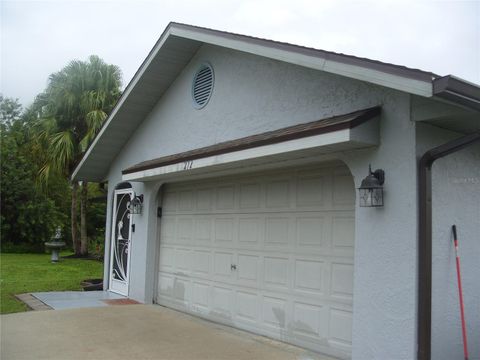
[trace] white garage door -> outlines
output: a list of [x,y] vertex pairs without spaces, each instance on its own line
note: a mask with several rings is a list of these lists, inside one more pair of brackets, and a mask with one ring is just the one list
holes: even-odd
[[160,221],[160,247],[157,303],[202,316],[213,320],[340,357],[349,357],[351,350],[354,238],[354,210],[355,192],[352,178],[347,168],[338,164],[325,167],[294,169],[240,177],[167,185],[163,194],[163,216]]

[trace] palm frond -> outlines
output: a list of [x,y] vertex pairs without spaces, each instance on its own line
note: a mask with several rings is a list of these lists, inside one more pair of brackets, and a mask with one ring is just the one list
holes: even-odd
[[103,111],[99,109],[98,110],[94,110],[89,112],[86,116],[86,120],[89,130],[91,130],[96,136],[96,134],[103,124],[106,118],[107,118],[107,114]]
[[74,140],[73,136],[71,132],[67,130],[53,134],[50,140],[51,145],[49,151],[48,158],[49,156],[50,164],[53,169],[59,172],[67,172],[71,164],[75,157],[75,147]]
[[36,184],[39,189],[45,189],[48,182],[50,178],[50,174],[51,170],[50,164],[46,163],[40,169],[38,173],[38,175],[36,179]]
[[40,156],[48,166],[43,167],[38,178],[47,177],[53,172],[70,173],[75,163],[94,138],[107,118],[107,114],[111,111],[120,94],[121,78],[121,70],[116,66],[105,63],[100,57],[92,55],[86,61],[74,60],[67,64],[64,68],[50,76],[46,90],[36,101],[36,108],[38,112],[39,124],[35,130],[36,144],[39,154],[43,151],[45,154]]
[[87,132],[83,139],[82,139],[80,143],[82,152],[85,152],[89,145],[91,143],[102,126],[104,122],[107,117],[107,114],[101,110],[93,110],[86,115],[87,128]]

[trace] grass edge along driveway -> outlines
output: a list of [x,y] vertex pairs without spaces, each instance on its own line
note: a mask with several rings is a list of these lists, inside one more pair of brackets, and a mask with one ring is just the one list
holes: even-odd
[[[95,260],[71,259],[65,259],[61,258],[59,263],[53,264],[50,261],[50,254],[10,254],[0,254],[0,314],[28,311],[26,305],[16,299],[13,295],[23,293],[34,292],[57,291],[81,290],[80,282],[85,279],[92,278],[103,278],[103,263]],[[62,253],[63,257],[70,253]]]

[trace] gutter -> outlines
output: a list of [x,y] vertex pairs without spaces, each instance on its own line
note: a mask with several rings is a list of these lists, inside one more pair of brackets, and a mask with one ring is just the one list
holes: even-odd
[[480,108],[480,87],[477,85],[451,75],[446,76],[434,79],[432,83],[433,87],[433,95],[442,98],[478,111]]
[[419,230],[418,237],[418,290],[417,345],[418,343],[417,356],[418,360],[431,360],[431,323],[432,301],[432,178],[431,169],[434,161],[445,156],[458,151],[480,141],[480,130],[474,133],[461,137],[429,150],[423,155],[419,161],[419,176],[418,174],[419,187],[418,191],[419,203],[418,226]]

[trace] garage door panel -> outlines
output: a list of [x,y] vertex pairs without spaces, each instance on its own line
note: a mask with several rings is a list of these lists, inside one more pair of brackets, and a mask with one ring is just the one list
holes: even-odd
[[184,190],[178,192],[178,209],[180,212],[187,211],[193,211],[194,209],[194,198],[195,192],[192,190]]
[[261,245],[261,232],[264,227],[264,219],[257,217],[242,217],[240,216],[238,220],[238,246],[241,248],[249,248],[258,249]]
[[161,243],[163,244],[172,243],[172,244],[176,243],[176,218],[172,216],[164,216],[162,220],[160,232]]
[[341,213],[334,216],[332,220],[332,234],[331,238],[333,242],[333,246],[336,253],[345,253],[353,256],[354,244],[354,235],[355,219],[353,215]]
[[239,209],[259,209],[261,205],[261,185],[257,183],[249,183],[245,184],[239,184]]
[[313,341],[319,338],[326,338],[328,334],[328,314],[326,306],[307,304],[309,303],[298,302],[294,302],[293,309],[293,320],[291,327],[295,337]]
[[325,189],[327,180],[326,180],[325,176],[307,176],[303,176],[298,178],[296,185],[296,202],[297,208],[323,207],[328,199],[328,196],[326,196],[326,189]]
[[208,212],[212,210],[213,202],[212,196],[213,192],[213,189],[212,189],[206,188],[208,189],[198,189],[196,192],[196,210],[199,212]]
[[338,308],[331,308],[329,316],[330,329],[329,327],[330,342],[342,348],[346,349],[351,347],[352,338],[352,334],[351,330],[352,326],[353,312]]
[[289,257],[272,257],[264,256],[264,265],[263,270],[264,278],[263,276],[264,285],[266,289],[280,289],[285,290],[289,288]]
[[174,259],[175,263],[175,272],[180,275],[188,275],[191,271],[192,261],[191,250],[187,248],[176,248],[175,251],[175,255]]
[[176,242],[178,243],[182,243],[189,244],[192,242],[193,228],[193,218],[190,216],[183,216],[178,218],[176,223],[177,229],[177,233]]
[[196,217],[194,221],[195,221],[193,237],[196,245],[201,245],[210,246],[212,235],[212,219],[208,217]]
[[289,179],[284,179],[282,180],[278,180],[267,182],[265,185],[266,189],[265,192],[266,204],[266,208],[271,209],[288,209],[290,206],[290,183]]
[[341,263],[333,262],[331,265],[331,296],[333,297],[350,300],[353,299],[353,273],[354,269],[353,264],[345,263]]
[[190,281],[187,280],[179,277],[175,277],[173,285],[173,298],[180,304],[187,308],[189,304],[189,300],[191,299],[190,291],[191,293],[191,285]]
[[196,311],[200,311],[204,313],[208,313],[209,309],[210,309],[211,287],[208,283],[199,282],[194,280],[193,286],[192,310]]
[[230,319],[233,314],[233,307],[232,305],[234,301],[234,291],[230,288],[217,286],[213,286],[212,291],[212,307],[213,315],[219,317],[226,318]]
[[355,192],[350,174],[343,166],[336,166],[267,173],[241,178],[222,179],[167,185],[163,197],[163,215],[159,233],[160,247],[157,303],[202,316],[209,319],[293,343],[336,356],[348,357],[351,350],[351,335],[353,292],[353,265],[355,222],[354,212]]
[[325,262],[320,261],[316,260],[302,259],[295,259],[295,268],[294,266],[295,274],[295,281],[294,286],[295,290],[305,291],[315,296],[320,295],[324,295],[327,293],[325,284],[326,268]]
[[230,247],[230,248],[234,246],[233,241],[234,243],[235,218],[233,217],[215,217],[214,224],[215,246]]
[[261,260],[260,256],[243,253],[239,252],[236,263],[237,263],[237,268],[236,272],[239,285],[258,287],[259,283],[259,276]]
[[197,250],[199,249],[193,251],[192,256],[192,265],[193,269],[192,270],[194,275],[198,277],[211,277],[211,271],[212,255],[210,251],[204,250]]
[[259,298],[258,294],[252,292],[244,291],[237,291],[236,296],[236,318],[242,321],[244,321],[250,324],[257,324],[258,320],[259,312]]
[[298,247],[316,248],[318,249],[327,248],[329,245],[329,237],[326,236],[326,225],[329,219],[327,215],[321,214],[315,215],[307,214],[298,215],[296,219],[297,243],[296,241]]
[[159,266],[160,271],[168,271],[172,272],[174,271],[174,267],[175,261],[174,262],[175,249],[170,247],[164,246],[163,245],[160,249],[160,268]]
[[173,298],[174,277],[164,274],[160,274],[158,278],[158,284],[157,288],[159,293],[159,295],[166,297]]
[[265,240],[264,244],[266,247],[285,248],[290,248],[292,244],[288,241],[291,237],[292,226],[290,217],[286,216],[275,216],[266,218],[265,223]]
[[283,298],[268,296],[263,296],[262,309],[262,315],[263,324],[268,327],[276,330],[283,331],[286,325],[287,307],[287,301]]
[[230,185],[226,186],[221,186],[217,188],[216,195],[216,209],[219,210],[234,210],[235,206],[235,186],[233,185]]
[[213,257],[213,270],[214,268],[213,276],[221,281],[227,281],[225,280],[231,281],[233,278],[233,273],[231,267],[234,262],[234,253],[230,252],[215,251]]

